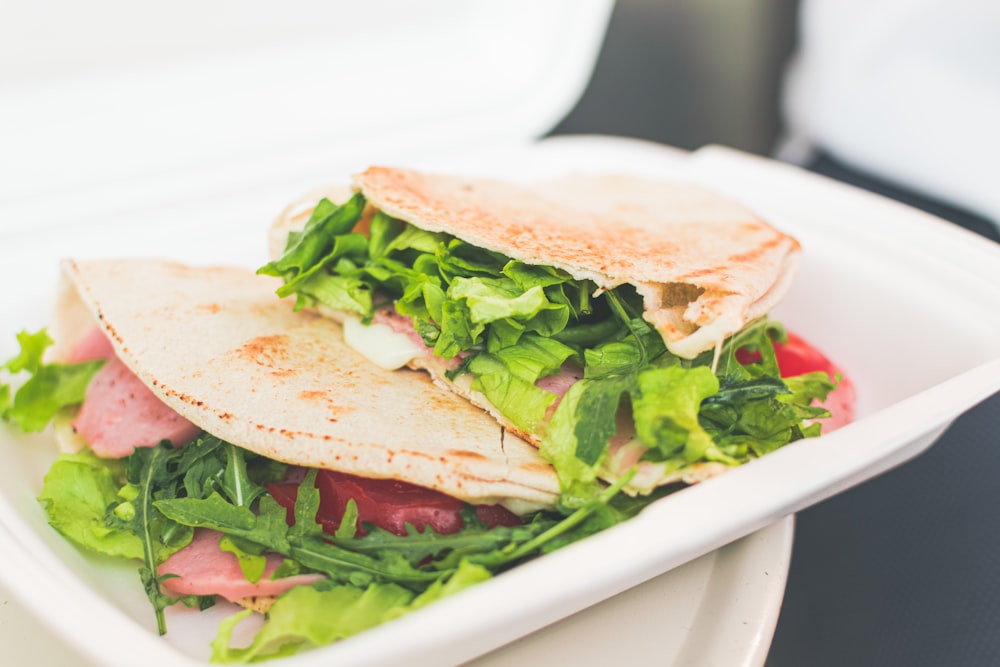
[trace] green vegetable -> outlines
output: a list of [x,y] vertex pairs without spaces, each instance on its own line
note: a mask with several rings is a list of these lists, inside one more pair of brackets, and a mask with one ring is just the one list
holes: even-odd
[[353,635],[464,589],[491,576],[485,568],[463,562],[448,579],[437,581],[420,595],[395,584],[371,584],[364,588],[348,585],[319,585],[312,587],[301,586],[291,590],[276,601],[268,611],[268,621],[246,648],[231,648],[232,636],[237,625],[253,612],[249,610],[234,615],[221,623],[217,637],[212,644],[212,660],[218,662],[254,662],[291,655],[305,648],[321,646]]
[[[364,205],[356,196],[339,208],[324,199],[301,234],[291,236],[285,255],[258,271],[286,278],[279,295],[297,294],[298,304],[347,310],[370,322],[377,308],[390,301],[399,313],[410,317],[416,330],[437,356],[447,359],[463,354],[463,362],[451,375],[471,374],[473,387],[518,429],[542,436],[541,451],[559,473],[564,507],[579,507],[601,491],[602,468],[612,440],[621,429],[621,416],[631,416],[638,437],[646,450],[642,459],[662,464],[665,473],[708,462],[737,465],[800,438],[818,434],[819,426],[803,427],[803,421],[828,414],[809,404],[833,388],[822,373],[781,380],[771,340],[784,336],[781,326],[764,319],[752,324],[726,342],[718,359],[708,352],[693,360],[680,359],[667,350],[660,334],[643,319],[642,299],[627,285],[598,293],[592,281],[575,279],[557,268],[529,265],[443,234],[424,231],[379,212],[372,220],[366,243],[354,229]],[[540,380],[574,366],[581,377],[561,399],[544,388]],[[743,367],[734,357],[740,347],[759,352],[762,361]]]
[[230,648],[233,630],[249,611],[223,621],[212,650],[217,661],[259,661],[344,637],[410,611],[506,569],[522,561],[590,535],[633,514],[611,506],[625,480],[567,514],[540,511],[521,526],[488,528],[470,507],[463,512],[465,527],[454,534],[442,535],[410,526],[403,537],[369,525],[366,536],[354,536],[357,507],[352,500],[340,527],[332,537],[315,520],[320,500],[314,481],[316,470],[310,471],[296,493],[293,525],[288,525],[286,511],[267,493],[265,483],[282,478],[285,468],[206,434],[180,449],[165,441],[152,448],[140,448],[124,460],[105,460],[88,453],[62,455],[48,472],[40,499],[54,527],[76,544],[98,553],[140,560],[140,575],[155,612],[160,632],[165,631],[164,608],[178,602],[204,608],[213,599],[189,595],[178,599],[163,593],[158,568],[170,554],[189,543],[197,527],[221,531],[220,550],[235,554],[248,581],[257,581],[263,576],[266,552],[286,556],[274,578],[305,572],[322,572],[328,579],[311,587],[298,587],[281,596],[269,612],[268,620],[248,647]]
[[23,331],[16,336],[20,346],[19,354],[7,361],[0,369],[13,374],[27,373],[30,377],[12,394],[12,385],[0,382],[0,418],[12,422],[24,432],[35,432],[43,430],[61,409],[81,403],[90,380],[103,364],[104,360],[98,360],[67,364],[42,362],[44,351],[54,343],[43,328],[34,334]]
[[123,478],[123,467],[116,462],[100,459],[87,451],[76,454],[64,454],[59,457],[46,474],[39,500],[47,511],[50,525],[66,537],[77,544],[100,554],[130,558],[142,558],[143,547],[140,539],[132,531],[109,525],[106,519],[108,507],[133,507],[119,495]]

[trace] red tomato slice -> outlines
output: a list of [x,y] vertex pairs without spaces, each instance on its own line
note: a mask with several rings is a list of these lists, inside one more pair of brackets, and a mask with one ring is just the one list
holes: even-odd
[[[774,342],[776,358],[782,377],[791,377],[815,371],[825,371],[832,380],[836,381],[838,373],[841,377],[838,385],[821,405],[829,410],[832,417],[822,420],[824,432],[829,432],[853,421],[856,395],[853,385],[837,366],[818,350],[796,334],[787,331],[787,343]],[[760,354],[742,349],[736,351],[736,359],[742,364],[751,363],[760,359]]]
[[[422,531],[428,526],[441,535],[459,531],[464,525],[460,513],[464,505],[462,501],[433,490],[396,480],[366,478],[329,470],[319,470],[315,483],[320,493],[320,507],[316,518],[328,534],[334,534],[340,525],[349,500],[353,498],[357,505],[359,517],[357,535],[365,535],[362,523],[369,523],[401,536],[406,534],[406,523],[410,524]],[[516,525],[521,522],[517,516],[500,506],[476,506],[478,518],[491,527]],[[288,510],[290,523],[297,490],[297,484],[269,484],[268,489],[277,502]]]
[[[787,332],[787,343],[774,342],[775,353],[780,372],[782,377],[791,377],[814,371],[826,371],[832,379],[837,371],[833,364],[821,353],[798,336]],[[758,352],[751,352],[743,347],[736,352],[737,361],[744,365],[758,361],[762,358]]]

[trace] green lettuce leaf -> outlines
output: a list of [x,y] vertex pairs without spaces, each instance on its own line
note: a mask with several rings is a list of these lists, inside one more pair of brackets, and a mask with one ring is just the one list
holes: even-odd
[[349,233],[360,219],[365,203],[364,199],[359,193],[342,205],[337,205],[324,198],[316,205],[302,232],[289,235],[284,254],[278,259],[258,269],[258,273],[285,278],[289,281],[294,281],[310,271],[318,270],[330,252],[330,240]]
[[712,438],[699,421],[700,408],[703,401],[718,392],[718,380],[708,367],[685,368],[677,365],[663,367],[647,369],[637,375],[637,385],[632,393],[632,412],[638,436],[650,449],[647,459],[664,460],[680,453],[685,461],[694,462],[705,459],[716,447]]
[[283,595],[270,607],[266,622],[245,648],[231,647],[233,632],[240,622],[250,615],[249,609],[222,621],[216,638],[212,643],[212,661],[224,663],[250,663],[292,655],[304,649],[321,646],[349,637],[460,591],[491,576],[487,569],[463,562],[450,577],[437,581],[419,596],[403,587],[391,583],[373,584],[366,587],[322,584],[296,587]]
[[474,378],[472,388],[483,393],[492,404],[519,428],[528,432],[536,432],[542,425],[549,409],[556,401],[556,395],[538,386],[538,380],[560,371],[563,365],[575,352],[572,348],[552,339],[533,334],[526,334],[517,344],[497,348],[495,352],[481,352],[467,359],[461,370],[471,373]]
[[364,589],[348,585],[339,585],[328,589],[306,586],[295,587],[280,597],[269,609],[267,621],[248,646],[241,648],[231,646],[233,632],[241,621],[253,614],[252,610],[246,610],[221,621],[216,639],[212,643],[212,661],[222,663],[251,663],[293,655],[304,649],[321,646],[353,635],[389,620],[398,609],[410,603],[414,596],[413,592],[393,584],[373,584]]
[[16,336],[20,346],[20,352],[0,367],[12,374],[28,373],[30,377],[14,392],[9,384],[0,383],[0,417],[13,423],[23,432],[35,432],[43,430],[62,408],[77,405],[83,401],[87,387],[93,376],[104,363],[103,359],[76,363],[43,363],[44,352],[53,342],[44,328],[34,334],[23,331]]
[[111,525],[107,520],[108,508],[119,505],[124,499],[119,494],[124,482],[124,470],[120,462],[101,459],[85,451],[75,454],[61,454],[45,475],[41,492],[38,499],[46,511],[50,525],[65,537],[76,544],[100,554],[129,558],[141,558],[143,554],[143,543],[132,531]]

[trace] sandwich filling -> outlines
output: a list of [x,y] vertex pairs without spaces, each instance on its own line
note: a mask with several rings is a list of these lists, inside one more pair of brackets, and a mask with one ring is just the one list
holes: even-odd
[[[276,258],[258,271],[284,279],[278,295],[296,297],[296,307],[316,310],[343,323],[347,342],[381,366],[426,369],[437,382],[493,415],[505,428],[539,447],[559,473],[563,503],[592,497],[601,479],[616,480],[636,462],[640,469],[625,490],[642,495],[668,483],[695,481],[806,436],[818,434],[827,411],[818,405],[835,386],[823,372],[782,379],[773,348],[786,337],[782,327],[754,310],[768,306],[783,293],[798,246],[791,238],[741,218],[734,227],[744,243],[718,241],[720,218],[734,214],[728,206],[713,212],[698,234],[687,224],[674,227],[669,244],[641,206],[631,211],[638,220],[613,230],[599,227],[629,209],[596,203],[592,187],[589,209],[580,208],[572,225],[570,210],[530,193],[492,183],[429,180],[409,172],[373,169],[357,177],[359,190],[339,205],[324,197],[306,214],[290,211],[275,227],[286,239]],[[676,253],[660,262],[673,268],[651,270],[643,278],[627,280],[623,272],[654,262],[645,255],[614,256],[616,246],[639,244]],[[592,237],[626,236],[602,254],[586,248]],[[614,203],[636,194],[633,182],[614,182],[625,190],[610,197]],[[741,348],[759,353],[753,363],[741,364],[735,356]],[[530,255],[556,257],[559,264],[527,260]],[[756,271],[747,265],[751,256],[771,270]],[[697,283],[678,279],[698,273],[704,278]],[[505,208],[496,203],[503,197],[517,202]],[[683,239],[696,247],[680,249]],[[442,229],[463,230],[461,237]]]

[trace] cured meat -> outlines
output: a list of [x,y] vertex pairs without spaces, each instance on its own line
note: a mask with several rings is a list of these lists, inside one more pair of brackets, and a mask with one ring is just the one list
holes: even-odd
[[201,432],[200,428],[182,417],[161,401],[116,357],[110,343],[98,328],[83,339],[70,358],[75,361],[103,358],[108,361],[95,375],[88,386],[84,401],[72,425],[75,432],[82,437],[97,455],[106,458],[119,458],[130,455],[135,447],[151,447],[165,439],[177,445],[185,444],[193,439]]
[[271,580],[271,576],[283,561],[283,557],[275,554],[266,554],[267,563],[262,576],[255,582],[249,581],[243,573],[236,555],[220,549],[221,532],[205,529],[197,529],[192,543],[170,556],[158,569],[159,576],[171,574],[176,576],[165,579],[162,584],[163,588],[178,595],[217,595],[233,602],[245,597],[277,596],[296,586],[313,584],[324,579],[324,574],[302,574]]
[[103,359],[109,359],[115,356],[114,349],[109,339],[99,327],[93,327],[75,347],[67,361],[71,363],[77,363],[94,360]]

